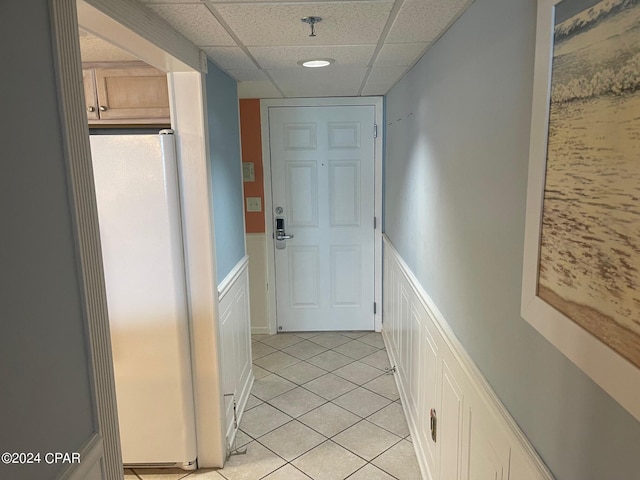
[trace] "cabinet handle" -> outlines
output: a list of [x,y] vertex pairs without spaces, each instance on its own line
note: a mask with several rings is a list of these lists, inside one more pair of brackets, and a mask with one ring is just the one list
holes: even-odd
[[95,107],[93,106],[88,106],[87,109],[87,111],[93,113],[91,112],[95,112]]
[[430,413],[430,425],[431,437],[434,443],[437,441],[437,421],[436,410],[431,408]]
[[106,111],[107,111],[107,107],[105,106],[101,106],[103,105],[99,106],[99,110],[103,112]]

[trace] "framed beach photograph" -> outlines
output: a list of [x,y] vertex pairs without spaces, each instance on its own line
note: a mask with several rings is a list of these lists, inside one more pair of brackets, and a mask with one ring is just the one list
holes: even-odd
[[636,418],[640,421],[640,0],[539,0],[538,11],[523,273],[522,316]]

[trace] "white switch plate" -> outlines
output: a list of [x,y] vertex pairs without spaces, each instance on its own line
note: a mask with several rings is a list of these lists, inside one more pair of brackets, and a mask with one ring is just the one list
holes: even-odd
[[249,212],[261,212],[262,210],[261,197],[247,197],[246,200],[246,211]]

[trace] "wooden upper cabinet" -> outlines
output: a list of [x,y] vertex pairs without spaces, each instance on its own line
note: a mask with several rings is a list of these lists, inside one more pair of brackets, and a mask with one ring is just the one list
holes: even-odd
[[[83,70],[83,75],[88,118],[91,125],[170,124],[170,119],[168,91],[166,74],[152,67],[115,67],[87,69]],[[91,84],[93,84],[93,102],[89,100],[89,93],[92,89]]]

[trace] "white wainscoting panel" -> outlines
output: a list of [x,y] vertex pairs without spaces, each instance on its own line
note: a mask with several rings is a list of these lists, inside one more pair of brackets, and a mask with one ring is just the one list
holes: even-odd
[[225,278],[218,288],[220,328],[222,354],[221,369],[222,373],[225,414],[225,434],[228,447],[232,445],[236,432],[234,421],[234,401],[236,409],[237,421],[239,425],[254,379],[251,368],[251,334],[249,292],[249,280],[248,271],[249,257],[245,256]]
[[[391,363],[397,370],[395,376],[424,480],[552,480],[553,477],[459,342],[437,308],[386,236],[384,242],[384,282],[383,335]],[[432,438],[432,424],[435,424],[436,442]],[[430,418],[433,411],[435,422]]]
[[101,480],[109,478],[105,471],[105,463],[103,441],[102,436],[96,433],[92,436],[78,452],[66,452],[69,453],[80,453],[80,463],[76,463],[72,464],[59,475],[59,480]]
[[266,234],[261,233],[257,234],[246,234],[247,253],[249,257],[249,276],[251,323],[251,332],[255,334],[269,334],[269,312],[267,292],[267,263],[266,240]]

